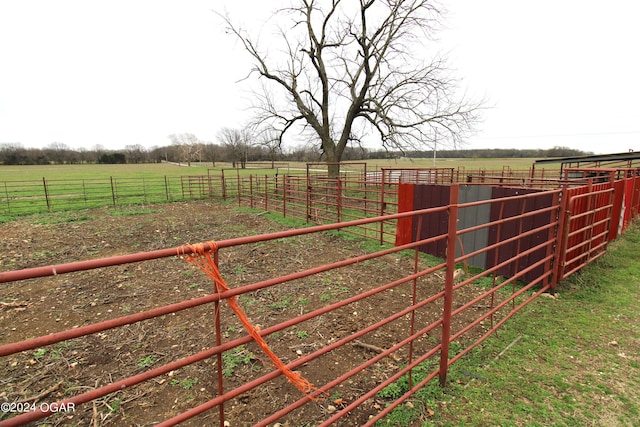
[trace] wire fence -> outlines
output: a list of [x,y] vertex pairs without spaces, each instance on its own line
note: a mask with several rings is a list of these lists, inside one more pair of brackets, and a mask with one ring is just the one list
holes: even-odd
[[[375,171],[367,171],[367,164],[355,162],[336,179],[342,184],[340,200],[323,200],[330,196],[322,195],[335,192],[334,180],[326,180],[327,168],[321,164],[312,163],[298,170],[279,164],[279,168],[268,174],[241,175],[237,169],[210,170],[207,175],[164,176],[143,178],[127,178],[111,177],[103,179],[53,179],[0,181],[0,216],[14,216],[111,206],[115,207],[189,200],[211,199],[223,201],[237,199],[239,203],[260,204],[268,203],[279,192],[281,199],[291,199],[291,213],[300,211],[299,217],[307,216],[307,220],[336,220],[359,217],[364,213],[368,216],[394,211],[393,188],[400,182],[452,183],[457,182],[499,184],[515,184],[532,186],[557,185],[557,179],[545,177],[545,170],[529,171],[516,171],[509,169],[496,171],[443,168],[402,169],[386,168]],[[315,203],[314,207],[300,208],[296,206],[302,200]],[[354,216],[349,213],[351,206],[360,212]],[[312,188],[304,189],[307,181]],[[267,186],[273,193],[264,192]]]

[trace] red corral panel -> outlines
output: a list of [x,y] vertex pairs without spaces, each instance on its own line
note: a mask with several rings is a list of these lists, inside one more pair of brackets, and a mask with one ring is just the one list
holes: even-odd
[[631,220],[638,216],[638,214],[640,211],[640,177],[634,177],[631,180],[632,191],[631,189],[632,196],[631,200],[630,219]]
[[624,219],[622,215],[623,215],[623,208],[625,189],[627,179],[622,179],[614,182],[614,200],[611,217],[612,221],[608,239],[610,241],[614,240],[618,235],[621,232]]
[[562,233],[565,242],[563,248],[561,266],[562,270],[561,278],[566,277],[603,254],[606,249],[606,244],[611,233],[612,215],[614,204],[614,194],[615,188],[611,182],[601,183],[602,184],[591,185],[568,189],[566,193],[567,207],[567,222]]
[[[415,186],[414,199],[414,210],[447,206],[450,202],[450,186],[429,184],[421,184]],[[418,234],[418,220],[414,217],[412,235],[417,237],[420,240],[448,233],[448,213],[444,211],[424,215],[419,237]],[[446,248],[447,244],[446,240],[440,239],[435,242],[424,245],[420,247],[420,251],[442,258],[446,258]]]
[[[522,217],[523,214],[549,207],[553,204],[553,196],[547,193],[533,194],[539,191],[529,189],[517,188],[494,187],[492,198],[497,199],[520,195],[531,195],[520,199],[493,203],[490,220],[497,225],[490,226],[488,246],[501,242],[556,221],[549,212],[542,212],[535,215]],[[506,265],[498,270],[498,274],[508,277],[514,276],[519,272],[544,258],[547,253],[547,249],[543,247],[521,259],[516,259],[516,255],[534,247],[548,240],[548,230],[542,230],[536,233],[502,245],[496,249],[489,250],[487,254],[486,269],[515,258],[515,261]],[[527,274],[523,279],[528,280],[539,276],[545,267],[541,265]],[[512,217],[513,220],[502,222],[498,221]]]
[[[414,209],[414,190],[415,184],[408,184],[400,183],[398,187],[398,213],[408,212]],[[403,218],[398,218],[397,223],[396,240],[395,245],[398,246],[410,243],[412,242],[412,235],[413,217],[407,217]]]

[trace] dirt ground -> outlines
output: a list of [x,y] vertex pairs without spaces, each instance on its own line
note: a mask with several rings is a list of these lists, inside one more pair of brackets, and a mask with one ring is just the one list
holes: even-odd
[[[197,202],[148,206],[116,211],[108,208],[28,217],[0,225],[0,272],[173,247],[180,245],[278,231],[286,228],[258,214],[240,211],[231,206]],[[56,402],[215,346],[214,309],[212,304],[2,358],[0,369],[0,402],[21,402],[33,405]],[[0,345],[114,318],[210,294],[213,288],[211,280],[192,266],[175,257],[0,285]],[[72,412],[62,412],[32,425],[122,426],[150,426],[214,398],[217,394],[216,358],[214,357],[80,406]],[[254,324],[264,328],[407,275],[413,272],[413,257],[394,255],[241,295],[238,300]],[[333,234],[324,233],[224,249],[220,253],[220,271],[232,288],[364,254],[362,245]],[[407,284],[270,335],[266,341],[285,363],[314,351],[407,307],[411,302],[411,284]],[[398,351],[398,361],[388,358],[330,390],[328,398],[310,403],[279,420],[281,426],[316,425],[394,373],[407,357],[407,350]],[[233,427],[251,425],[300,398],[301,394],[281,376],[233,399],[225,404],[225,417]],[[376,354],[366,347],[348,344],[301,367],[301,373],[314,384],[322,385]],[[274,369],[254,341],[228,352],[224,359],[225,390],[231,390]],[[387,348],[408,335],[409,320],[407,316],[362,338],[369,346]],[[226,304],[220,304],[222,342],[245,336],[242,326]],[[340,421],[339,425],[360,425],[386,404],[383,398],[371,399]],[[218,425],[218,409],[212,409],[182,424],[192,426]],[[422,328],[440,316],[441,304],[433,303],[415,318]],[[422,280],[418,297],[424,297],[442,289],[437,276]],[[416,342],[415,352],[425,351],[439,341],[437,331]],[[10,415],[1,413],[0,422]]]

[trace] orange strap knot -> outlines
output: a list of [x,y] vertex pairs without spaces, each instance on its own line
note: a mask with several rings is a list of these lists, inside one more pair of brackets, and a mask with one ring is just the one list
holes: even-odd
[[[266,342],[259,333],[257,327],[253,325],[242,308],[238,305],[237,296],[233,296],[227,299],[227,301],[230,307],[238,317],[245,329],[278,369],[287,377],[288,381],[297,387],[302,393],[307,394],[316,388],[299,373],[291,371],[269,347]],[[214,281],[218,292],[228,291],[230,289],[222,277],[216,264],[212,257],[211,253],[216,253],[218,249],[217,243],[213,241],[192,245],[187,244],[178,248],[177,253],[179,258],[196,266]]]

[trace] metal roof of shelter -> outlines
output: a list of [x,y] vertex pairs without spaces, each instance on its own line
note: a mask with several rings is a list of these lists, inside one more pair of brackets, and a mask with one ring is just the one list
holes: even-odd
[[628,152],[610,154],[590,155],[552,158],[536,160],[534,162],[534,167],[540,164],[557,163],[561,163],[561,172],[566,167],[573,167],[588,166],[601,167],[605,165],[610,166],[615,166],[632,167],[635,160],[636,161],[640,161],[640,152],[630,151]]

